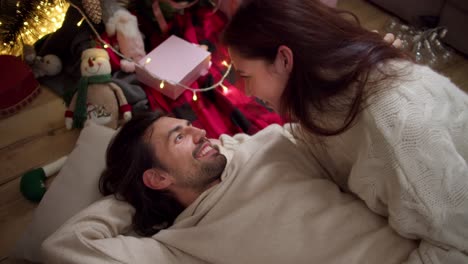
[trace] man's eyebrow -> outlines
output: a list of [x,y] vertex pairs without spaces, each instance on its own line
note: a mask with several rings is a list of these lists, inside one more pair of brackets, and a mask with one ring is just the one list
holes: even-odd
[[168,133],[167,139],[169,140],[172,134],[181,130],[182,128],[182,126],[180,125],[177,126],[171,129]]
[[[179,131],[183,128],[181,125],[179,125],[171,129],[168,133],[167,139],[169,140],[173,133],[175,133]],[[191,126],[192,123],[189,121],[187,121],[186,124],[186,126]]]

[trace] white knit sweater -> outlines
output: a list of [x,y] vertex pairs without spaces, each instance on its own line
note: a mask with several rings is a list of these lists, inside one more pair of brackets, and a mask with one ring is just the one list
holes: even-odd
[[468,263],[468,96],[446,78],[436,73],[427,67],[400,62],[392,62],[384,66],[405,70],[407,74],[392,83],[381,92],[376,94],[369,99],[370,106],[361,114],[355,126],[342,135],[329,138],[320,146],[307,138],[306,142],[330,177],[343,189],[356,194],[376,213],[388,217],[390,225],[403,237],[422,239],[419,248],[412,253],[409,263]]

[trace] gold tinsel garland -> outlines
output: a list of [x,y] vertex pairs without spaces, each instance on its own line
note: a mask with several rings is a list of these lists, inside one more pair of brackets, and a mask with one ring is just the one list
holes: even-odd
[[61,27],[67,10],[69,5],[65,0],[24,0],[20,1],[4,0],[0,0],[0,9],[2,10],[0,16],[0,54],[8,54],[17,56],[22,54],[23,45],[27,44],[31,45],[44,36],[55,31]]

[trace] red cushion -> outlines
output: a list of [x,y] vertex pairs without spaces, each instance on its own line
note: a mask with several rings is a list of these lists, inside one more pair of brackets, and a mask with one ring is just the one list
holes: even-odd
[[20,59],[14,56],[8,55],[0,55],[0,81],[1,79],[0,88],[0,117],[4,117],[15,113],[28,104],[39,94],[39,83],[35,78],[30,68]]

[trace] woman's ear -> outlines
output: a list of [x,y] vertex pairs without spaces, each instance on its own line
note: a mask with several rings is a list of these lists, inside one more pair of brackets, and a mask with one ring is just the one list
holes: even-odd
[[285,73],[289,75],[291,73],[293,66],[293,54],[292,50],[288,47],[284,45],[281,45],[278,49],[274,64],[275,68],[278,73]]
[[160,190],[167,189],[173,182],[172,178],[168,173],[155,168],[154,168],[146,170],[143,174],[143,183],[149,188],[156,190]]

